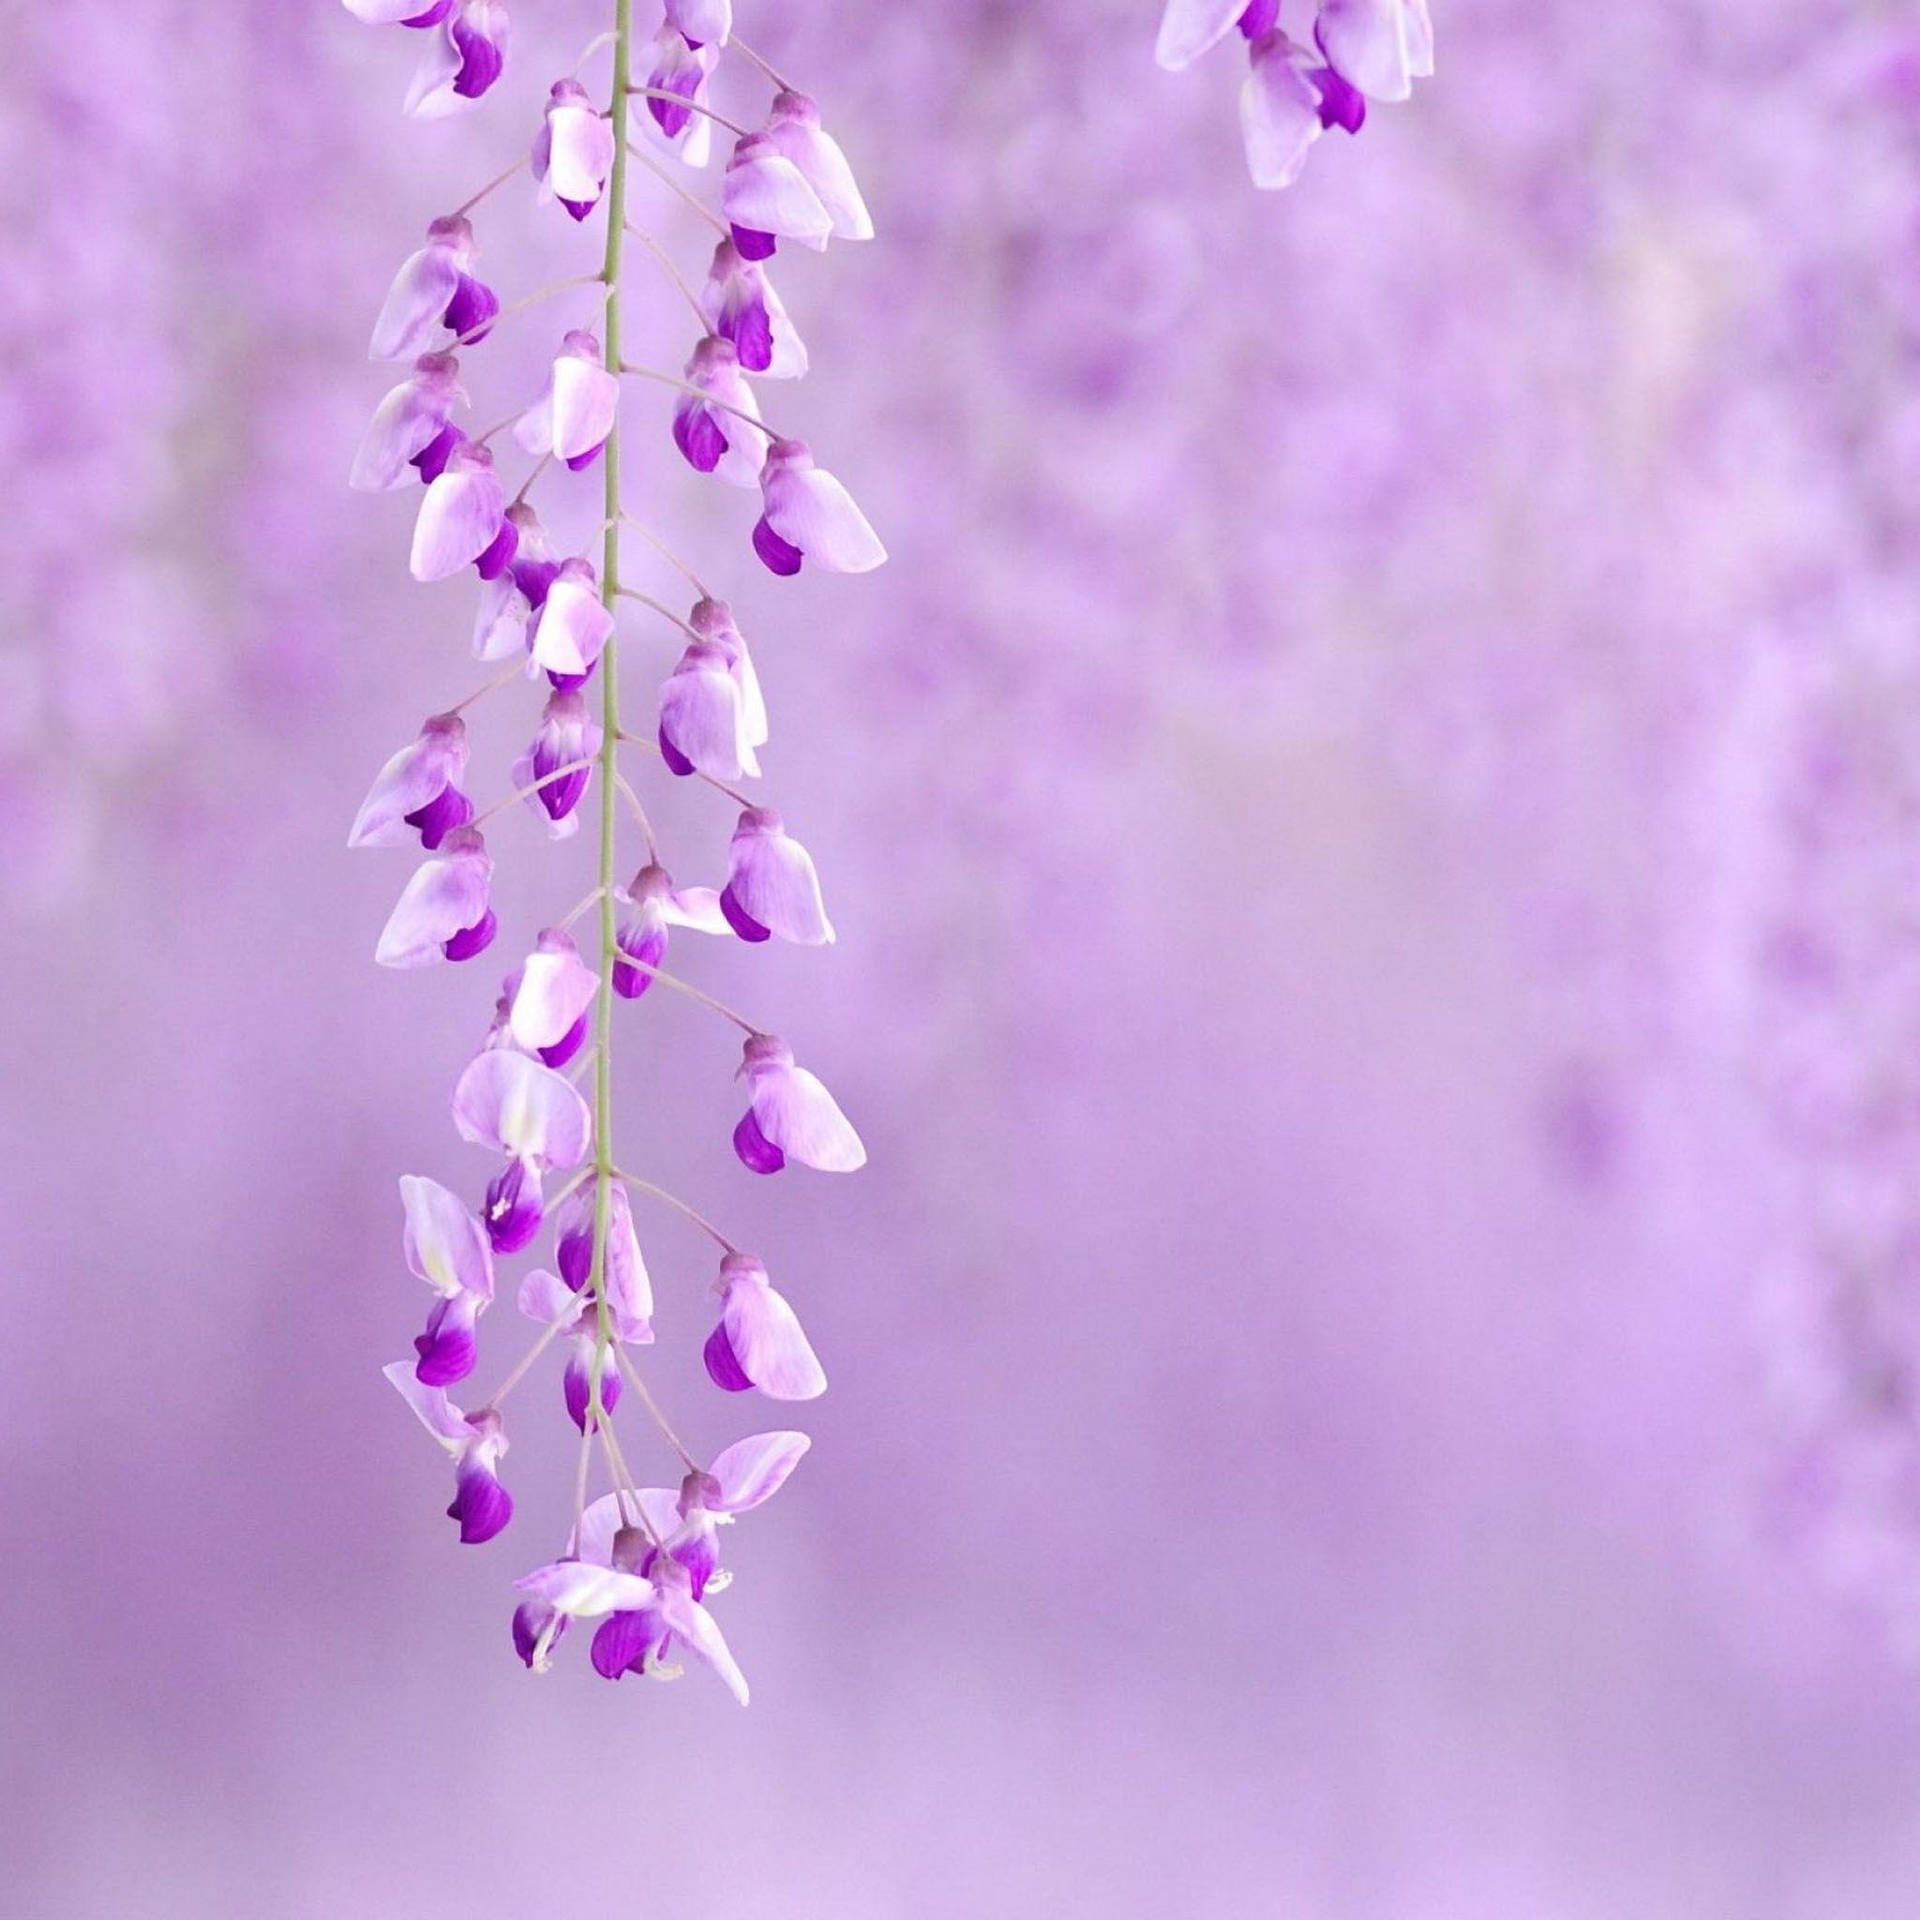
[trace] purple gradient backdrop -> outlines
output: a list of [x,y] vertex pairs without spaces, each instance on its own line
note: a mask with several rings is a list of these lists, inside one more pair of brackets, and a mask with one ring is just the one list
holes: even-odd
[[[516,1528],[480,1552],[451,1544],[439,1466],[379,1376],[421,1305],[397,1255],[399,1171],[474,1183],[443,1106],[495,974],[382,975],[367,956],[405,865],[341,845],[368,774],[424,713],[467,690],[466,590],[405,581],[406,502],[346,494],[345,461],[383,379],[361,359],[368,318],[413,231],[501,164],[604,8],[519,0],[509,79],[478,117],[425,129],[397,117],[408,51],[321,0],[231,9],[84,0],[0,21],[0,336],[14,615],[0,650],[9,1001],[0,1125],[14,1226],[0,1383],[7,1673],[0,1685],[0,1911],[23,1920],[429,1920],[669,1903],[700,1920],[913,1920],[1202,1911],[1248,1920],[1908,1920],[1919,1904],[1920,925],[1912,908],[1920,801],[1920,20],[1911,6],[1720,0],[1441,4],[1439,78],[1273,199],[1245,186],[1225,56],[1177,79],[1153,69],[1148,0],[742,9],[753,36],[821,94],[868,184],[883,242],[786,269],[817,372],[780,403],[882,524],[894,563],[868,580],[754,581],[737,508],[656,445],[635,490],[735,592],[775,710],[770,782],[822,864],[840,947],[711,957],[701,977],[771,1013],[859,1118],[875,1163],[858,1182],[752,1181],[726,1158],[732,1049],[694,1010],[645,1002],[620,1063],[623,1158],[748,1223],[834,1374],[803,1473],[743,1538],[725,1622],[757,1690],[743,1715],[711,1684],[605,1687],[575,1659],[535,1682],[507,1648],[508,1588],[567,1497],[558,1407],[515,1427]],[[647,1233],[666,1331],[657,1369],[701,1445],[740,1430],[694,1376],[706,1254],[669,1219]],[[578,897],[581,860],[513,820],[499,838],[509,943]],[[552,221],[502,204],[481,236],[508,296],[574,256]],[[519,322],[471,369],[489,421],[538,365],[543,327]],[[729,818],[672,795],[667,836],[716,860]],[[524,701],[481,724],[476,763],[497,768],[531,723]],[[675,353],[680,323],[643,281],[645,351]]]

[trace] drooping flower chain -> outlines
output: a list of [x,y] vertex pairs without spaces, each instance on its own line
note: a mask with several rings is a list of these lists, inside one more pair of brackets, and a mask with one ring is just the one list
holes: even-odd
[[1433,75],[1433,36],[1427,0],[1317,0],[1312,49],[1294,40],[1279,26],[1283,0],[1167,0],[1156,47],[1158,64],[1171,71],[1183,70],[1238,28],[1246,43],[1251,67],[1240,97],[1241,123],[1250,173],[1257,188],[1280,189],[1295,182],[1320,134],[1336,126],[1357,135],[1366,119],[1368,101],[1399,102],[1409,98],[1413,80]]
[[[731,0],[669,0],[657,34],[636,40],[632,0],[616,0],[613,25],[551,89],[530,162],[541,197],[577,221],[605,219],[601,268],[504,308],[479,272],[473,213],[518,167],[437,220],[399,272],[373,329],[372,357],[413,363],[374,414],[350,476],[366,491],[423,485],[410,560],[417,581],[478,574],[474,651],[509,670],[425,724],[380,772],[352,828],[349,845],[425,849],[375,948],[380,964],[407,969],[479,957],[497,935],[485,823],[523,802],[558,840],[575,834],[597,777],[598,885],[505,976],[491,1029],[453,1088],[453,1120],[461,1137],[498,1157],[479,1210],[433,1179],[402,1178],[405,1260],[436,1297],[412,1359],[384,1371],[454,1464],[453,1518],[465,1543],[494,1539],[514,1515],[499,1469],[508,1444],[502,1404],[551,1346],[563,1352],[562,1401],[580,1435],[574,1510],[551,1559],[521,1579],[512,1639],[526,1665],[541,1672],[571,1622],[597,1619],[590,1659],[601,1675],[671,1674],[684,1647],[746,1701],[748,1688],[705,1601],[724,1586],[717,1529],[775,1493],[810,1444],[798,1431],[757,1433],[702,1463],[680,1442],[641,1375],[637,1350],[652,1343],[653,1295],[634,1224],[634,1197],[671,1206],[719,1246],[718,1308],[703,1356],[713,1384],[786,1402],[817,1397],[826,1377],[794,1311],[758,1261],[688,1203],[617,1165],[610,1132],[615,1005],[666,984],[739,1028],[749,1100],[732,1142],[748,1169],[856,1170],[866,1152],[830,1093],[782,1041],[664,968],[671,931],[817,945],[834,939],[811,858],[780,817],[732,784],[758,777],[769,725],[751,655],[727,605],[620,503],[622,378],[648,379],[674,391],[671,438],[692,467],[761,496],[750,546],[772,572],[871,570],[887,557],[866,518],[803,444],[762,426],[753,379],[798,378],[808,357],[765,268],[783,240],[816,248],[873,235],[853,173],[812,103],[732,35]],[[453,423],[467,399],[458,358],[511,313],[583,285],[603,291],[603,330],[569,329],[557,342],[544,392],[477,437]],[[508,15],[495,0],[343,0],[359,19],[424,32],[429,50],[406,104],[417,115],[449,113],[487,93],[504,66]],[[680,886],[666,868],[642,803],[618,764],[621,748],[654,751],[671,776],[698,777],[740,806],[721,887]],[[629,236],[654,256],[701,328],[681,376],[623,363],[621,277]],[[506,798],[478,813],[469,797],[465,708],[509,682],[544,682],[544,707]],[[652,740],[622,730],[616,673],[616,615],[623,601],[677,626],[685,646],[661,690]],[[479,1323],[496,1296],[495,1264],[545,1235],[552,1255],[518,1282],[517,1307],[539,1332],[486,1399],[449,1396],[477,1368]],[[628,223],[629,166],[657,171],[715,227],[719,241],[697,292],[653,237]],[[554,463],[604,470],[600,565],[553,542],[530,499]],[[684,616],[622,581],[622,539],[631,531],[684,573],[697,597]],[[709,105],[710,82],[731,50],[774,89],[763,125],[737,126]],[[623,1400],[643,1408],[678,1486],[642,1485],[615,1420]],[[689,194],[672,167],[705,165],[717,126],[735,135],[715,213]],[[509,499],[488,443],[509,426],[530,470]],[[627,803],[647,857],[621,886],[616,798]],[[576,76],[610,47],[613,82],[603,109]],[[592,913],[597,964],[583,956],[571,928]],[[596,1470],[610,1491],[589,1501]]]

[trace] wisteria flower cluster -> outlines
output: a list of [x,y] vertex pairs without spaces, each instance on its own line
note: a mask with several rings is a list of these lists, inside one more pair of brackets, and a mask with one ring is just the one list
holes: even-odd
[[[423,725],[379,772],[348,836],[353,847],[418,847],[424,853],[376,943],[376,961],[402,970],[477,960],[501,935],[488,823],[523,804],[557,841],[594,816],[599,884],[535,938],[502,978],[493,1017],[451,1093],[454,1129],[493,1163],[479,1205],[430,1178],[401,1179],[405,1263],[434,1296],[413,1357],[385,1371],[454,1468],[453,1518],[463,1543],[487,1543],[512,1521],[504,1403],[550,1348],[563,1355],[560,1400],[579,1437],[574,1509],[551,1557],[521,1578],[512,1640],[528,1667],[542,1672],[572,1622],[595,1621],[591,1662],[602,1676],[673,1675],[678,1648],[711,1668],[744,1704],[748,1687],[707,1604],[726,1584],[718,1531],[774,1494],[810,1445],[802,1432],[760,1432],[703,1462],[682,1443],[641,1372],[657,1309],[631,1203],[636,1196],[674,1208],[720,1249],[704,1372],[718,1389],[788,1402],[818,1397],[827,1378],[796,1313],[759,1261],[687,1202],[618,1165],[613,1150],[612,1065],[620,1010],[665,984],[738,1028],[745,1099],[732,1147],[751,1172],[857,1170],[866,1149],[832,1095],[785,1042],[665,967],[673,934],[821,946],[835,939],[812,858],[778,812],[733,784],[758,779],[770,721],[749,647],[727,604],[621,503],[621,405],[631,379],[671,391],[670,440],[690,467],[759,497],[747,544],[772,573],[871,570],[887,555],[841,482],[762,419],[756,383],[804,375],[808,356],[769,269],[783,242],[817,249],[874,233],[854,174],[814,103],[735,37],[729,0],[670,0],[656,34],[636,35],[632,0],[618,0],[612,24],[550,88],[540,126],[529,129],[531,180],[559,219],[605,226],[600,269],[504,305],[483,272],[475,210],[522,173],[517,165],[428,226],[374,321],[371,357],[407,365],[376,411],[352,465],[351,484],[368,491],[420,488],[409,566],[419,582],[476,576],[473,653],[505,671]],[[408,110],[436,116],[478,99],[500,77],[509,23],[498,0],[344,0],[358,18],[429,36]],[[543,387],[482,433],[459,424],[469,399],[460,357],[517,313],[581,286],[596,289],[601,323],[558,333]],[[669,776],[701,780],[739,808],[718,885],[681,886],[668,869],[622,751],[653,756]],[[627,239],[640,242],[698,328],[681,374],[627,363],[621,349]],[[543,694],[505,798],[476,807],[464,711],[515,683]],[[631,167],[652,168],[711,222],[717,242],[699,288],[631,215]],[[629,606],[674,630],[680,646],[644,731],[629,731],[619,702],[617,626]],[[490,1393],[467,1394],[503,1261],[539,1247],[551,1250],[513,1285],[530,1343]],[[532,503],[542,479],[599,465],[603,517],[575,552]],[[621,555],[631,533],[681,572],[695,596],[685,613],[627,583]],[[730,120],[710,100],[725,55],[736,54],[773,95],[757,126]],[[678,1485],[644,1485],[616,1418],[638,1406]],[[716,128],[733,136],[714,210],[690,191],[680,170],[709,160]],[[622,884],[617,801],[628,809],[645,858]],[[578,76],[610,49],[612,80],[603,105]],[[516,447],[528,470],[510,497],[499,465]],[[589,914],[596,933],[584,952],[573,930]]]
[[1413,80],[1433,73],[1433,33],[1426,0],[1317,0],[1311,48],[1293,39],[1281,26],[1282,0],[1167,0],[1156,48],[1158,64],[1171,71],[1183,70],[1238,28],[1246,44],[1251,67],[1240,96],[1241,123],[1250,173],[1257,188],[1281,189],[1297,180],[1317,139],[1334,126],[1356,135],[1366,120],[1368,101],[1399,102],[1410,97]]

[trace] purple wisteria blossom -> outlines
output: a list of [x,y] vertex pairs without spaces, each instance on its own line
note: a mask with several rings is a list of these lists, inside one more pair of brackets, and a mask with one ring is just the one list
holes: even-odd
[[1410,98],[1413,80],[1433,75],[1433,33],[1426,0],[1317,0],[1311,47],[1296,41],[1280,26],[1281,0],[1167,0],[1155,49],[1159,65],[1173,72],[1191,65],[1237,29],[1246,44],[1250,69],[1241,91],[1241,121],[1249,172],[1257,188],[1282,189],[1296,181],[1316,140],[1331,127],[1356,135],[1364,124],[1368,101],[1401,102]]
[[[738,539],[776,573],[869,571],[887,556],[852,495],[805,447],[763,425],[755,381],[805,375],[809,356],[763,265],[784,239],[817,249],[874,233],[852,166],[813,102],[740,44],[728,0],[675,0],[651,28],[623,1],[571,71],[551,81],[530,151],[537,198],[604,230],[599,270],[522,295],[497,257],[478,275],[487,199],[516,180],[515,169],[425,223],[425,239],[395,269],[371,331],[371,358],[410,364],[377,407],[350,468],[351,485],[376,495],[418,487],[407,567],[424,584],[472,579],[471,651],[499,674],[430,719],[380,767],[348,833],[353,848],[417,847],[421,856],[376,944],[379,964],[407,971],[486,952],[523,901],[502,897],[486,833],[498,814],[537,821],[547,843],[591,836],[597,882],[583,901],[519,936],[482,1039],[451,1090],[452,1130],[494,1158],[478,1204],[424,1174],[403,1179],[405,1264],[434,1294],[426,1327],[387,1375],[456,1465],[452,1516],[471,1545],[498,1535],[514,1512],[497,1470],[507,1442],[500,1406],[551,1348],[560,1356],[560,1404],[580,1447],[572,1521],[555,1530],[551,1561],[521,1579],[511,1638],[521,1660],[543,1672],[572,1620],[596,1620],[589,1663],[604,1676],[671,1675],[683,1647],[745,1701],[748,1687],[706,1602],[723,1588],[717,1530],[765,1502],[809,1446],[803,1433],[758,1434],[698,1468],[639,1369],[673,1365],[663,1332],[679,1336],[682,1374],[707,1387],[801,1401],[824,1392],[826,1378],[794,1310],[757,1259],[688,1202],[619,1165],[612,1148],[616,1007],[690,1003],[747,1034],[734,1156],[750,1171],[858,1169],[867,1152],[833,1096],[784,1043],[667,967],[669,931],[820,946],[833,940],[813,859],[772,806],[745,806],[722,853],[723,811],[685,862],[709,884],[675,882],[634,779],[643,764],[741,806],[734,782],[760,779],[771,726],[760,677],[731,610],[621,496],[621,416],[630,377],[672,394],[661,410],[690,486],[713,477],[750,496]],[[474,0],[348,1],[361,20],[415,30],[427,47],[408,108],[434,116],[486,93],[506,56],[506,11]],[[649,142],[661,167],[699,168],[719,126],[735,132],[709,219],[722,235],[698,289],[635,216],[628,166]],[[475,348],[523,313],[589,288],[599,313],[554,324],[539,390],[501,394],[505,415],[484,431],[468,425]],[[627,240],[645,244],[696,319],[668,368],[628,364]],[[721,1250],[716,1321],[705,1327],[674,1256],[658,1297],[633,1214],[635,1198],[653,1199]],[[525,1254],[513,1297],[534,1338],[484,1403],[467,1411],[446,1393],[475,1374],[498,1263]],[[480,799],[468,709],[516,684],[538,694],[500,797]],[[622,723],[618,657],[629,644],[650,660],[657,700],[631,731]],[[649,559],[666,564],[698,593],[687,617],[637,583]],[[678,1461],[679,1493],[642,1481],[629,1462],[649,1442]],[[617,881],[629,829],[645,854],[630,883]],[[761,109],[735,103],[733,85],[768,89]],[[585,78],[596,59],[612,69],[602,93]],[[593,486],[596,511],[567,491]]]

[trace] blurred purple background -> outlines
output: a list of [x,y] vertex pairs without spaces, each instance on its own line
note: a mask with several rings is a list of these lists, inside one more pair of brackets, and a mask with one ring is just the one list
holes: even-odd
[[[518,0],[509,76],[476,116],[424,127],[397,114],[414,47],[319,0],[239,8],[78,0],[0,20],[0,428],[13,567],[0,664],[10,1276],[0,1387],[5,1556],[0,1911],[23,1920],[427,1920],[669,1905],[700,1920],[945,1920],[1203,1911],[1244,1920],[1907,1920],[1920,1906],[1920,865],[1920,13],[1835,0],[1439,0],[1440,77],[1270,198],[1245,184],[1226,51],[1176,79],[1152,66],[1152,0],[741,8],[742,29],[822,97],[869,190],[881,244],[780,263],[816,372],[769,397],[860,495],[894,552],[877,576],[774,583],[745,554],[746,507],[677,462],[657,398],[632,396],[634,494],[734,594],[774,707],[768,785],[821,863],[840,947],[701,953],[700,979],[777,1021],[860,1121],[875,1162],[858,1181],[751,1180],[727,1154],[733,1045],[695,1009],[651,999],[623,1014],[622,1157],[744,1226],[804,1312],[834,1380],[793,1487],[736,1537],[724,1622],[757,1692],[744,1714],[709,1680],[605,1686],[573,1645],[541,1681],[510,1655],[510,1579],[553,1548],[571,1459],[553,1382],[525,1390],[510,1467],[522,1517],[488,1549],[453,1544],[440,1462],[381,1379],[424,1304],[399,1258],[396,1174],[482,1177],[446,1124],[445,1089],[487,1020],[499,967],[385,975],[368,956],[408,861],[342,846],[367,778],[427,712],[469,690],[468,587],[406,581],[409,499],[349,495],[344,467],[386,374],[361,358],[370,315],[421,226],[512,158],[605,6]],[[642,1218],[662,1310],[652,1372],[702,1448],[755,1423],[699,1378],[709,1259],[673,1219]],[[580,895],[584,859],[513,818],[498,835],[506,951]],[[481,243],[505,296],[595,260],[519,188],[489,203]],[[467,363],[488,422],[535,384],[561,301]],[[714,876],[731,814],[676,791],[659,808],[684,879]],[[535,713],[512,691],[476,727],[484,799]],[[638,262],[638,352],[678,357],[683,323]],[[635,700],[671,656],[639,625],[625,651]],[[699,235],[661,194],[645,218],[693,266]],[[598,516],[593,476],[550,508],[578,530]]]

